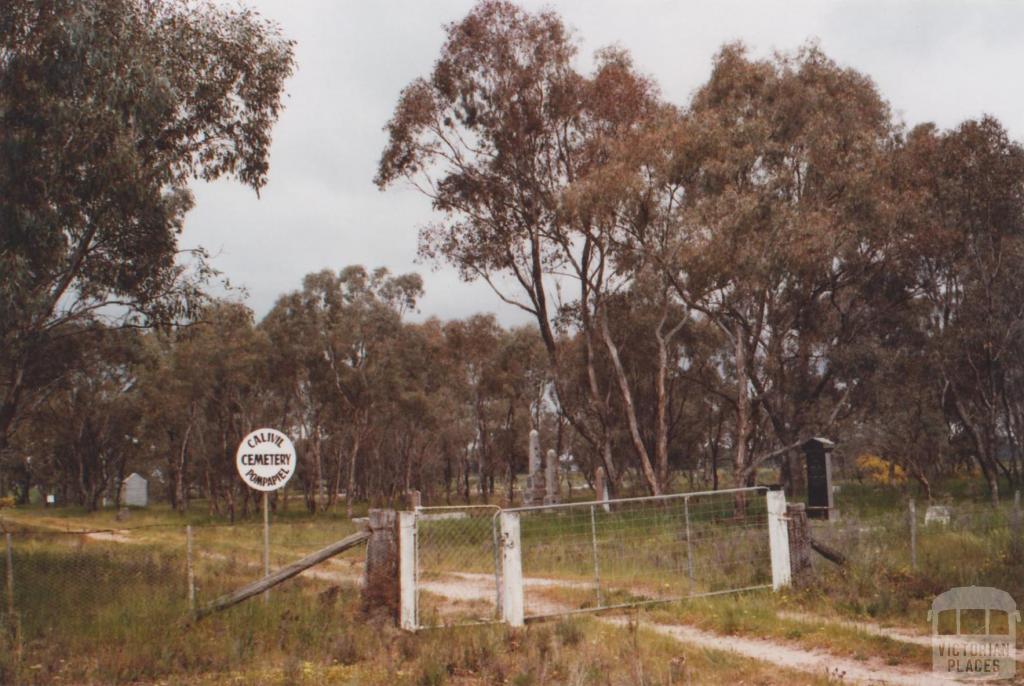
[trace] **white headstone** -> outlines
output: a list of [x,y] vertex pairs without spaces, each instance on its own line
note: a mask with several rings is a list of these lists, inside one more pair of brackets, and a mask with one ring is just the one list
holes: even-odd
[[137,507],[148,507],[148,487],[147,480],[137,473],[134,472],[124,479],[122,490],[122,504],[126,506]]

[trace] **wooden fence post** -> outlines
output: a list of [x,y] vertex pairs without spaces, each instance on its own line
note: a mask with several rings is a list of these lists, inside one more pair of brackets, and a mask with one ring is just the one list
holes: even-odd
[[191,525],[186,525],[186,554],[187,576],[187,590],[189,609],[192,614],[196,612],[195,581],[193,555],[193,538]]
[[910,498],[908,508],[908,513],[910,533],[910,547],[911,569],[916,571],[917,565],[917,544],[916,546],[917,532],[916,505],[915,499]]
[[1021,491],[1017,490],[1014,495],[1013,508],[1011,516],[1011,554],[1013,559],[1019,562],[1024,556],[1024,539],[1022,536]]
[[22,654],[22,647],[20,625],[20,621],[16,612],[14,596],[13,553],[13,542],[11,533],[7,533],[5,537],[6,549],[6,589],[9,629],[10,637],[14,647],[16,670],[20,669]]
[[399,617],[400,594],[397,513],[392,510],[370,509],[368,518],[369,538],[367,544],[364,585],[362,595],[364,611],[368,612],[380,608],[385,608],[390,616],[397,621]]
[[13,561],[13,551],[12,534],[8,532],[5,536],[6,546],[6,591],[8,612],[12,619],[15,613],[14,594]]
[[421,507],[422,501],[421,492],[418,490],[411,490],[407,492],[407,510],[414,511]]
[[791,584],[791,563],[786,515],[786,506],[785,493],[780,490],[767,492],[767,502],[768,526],[772,574],[772,582],[773,590],[777,591]]
[[787,505],[787,526],[790,555],[791,580],[796,587],[802,587],[809,583],[812,573],[810,536],[807,511],[804,503],[792,503]]

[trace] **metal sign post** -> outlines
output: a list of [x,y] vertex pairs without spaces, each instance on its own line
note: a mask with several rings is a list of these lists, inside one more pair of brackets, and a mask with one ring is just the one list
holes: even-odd
[[[296,470],[296,455],[294,445],[286,435],[276,429],[264,428],[252,432],[242,439],[236,453],[236,467],[240,476],[249,487],[262,492],[263,518],[263,538],[264,546],[263,557],[264,577],[270,576],[269,497],[269,493],[284,487]],[[264,595],[264,603],[269,602],[269,590]]]
[[[269,494],[265,490],[262,495],[263,515],[263,531],[264,553],[263,557],[264,567],[264,577],[270,576],[270,549],[269,526]],[[264,592],[264,604],[269,603],[270,590]]]

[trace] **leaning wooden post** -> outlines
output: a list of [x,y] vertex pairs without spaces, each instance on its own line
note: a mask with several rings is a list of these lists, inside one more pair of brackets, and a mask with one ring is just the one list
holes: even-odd
[[768,526],[773,590],[777,591],[791,584],[791,563],[787,524],[786,519],[786,503],[784,491],[779,490],[767,492],[767,504]]
[[800,587],[807,585],[811,577],[811,551],[808,516],[804,503],[792,503],[787,505],[787,522],[788,540],[790,548],[790,560],[791,578],[794,585]]
[[370,536],[367,545],[364,586],[362,594],[364,612],[368,612],[378,608],[385,608],[390,616],[397,621],[399,617],[400,594],[397,513],[392,510],[370,509],[368,519],[368,525]]
[[524,624],[524,597],[521,554],[520,517],[518,512],[500,512],[500,519],[502,558],[502,618],[511,626],[521,628]]
[[283,582],[328,559],[367,541],[371,535],[366,531],[360,531],[332,544],[274,572],[268,577],[259,579],[231,593],[221,597],[201,608],[195,614],[195,619],[199,620],[208,615],[226,609],[262,593],[273,586]]
[[416,512],[399,512],[398,536],[399,558],[400,609],[399,618],[401,628],[410,631],[414,631],[418,628],[416,587],[417,583],[416,554],[417,516]]

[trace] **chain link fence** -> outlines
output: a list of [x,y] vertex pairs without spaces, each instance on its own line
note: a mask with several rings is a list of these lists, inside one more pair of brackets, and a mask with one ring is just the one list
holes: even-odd
[[422,507],[416,510],[416,549],[415,572],[417,625],[424,628],[494,622],[500,619],[499,593],[500,565],[495,515],[501,511],[497,506],[478,506]]

